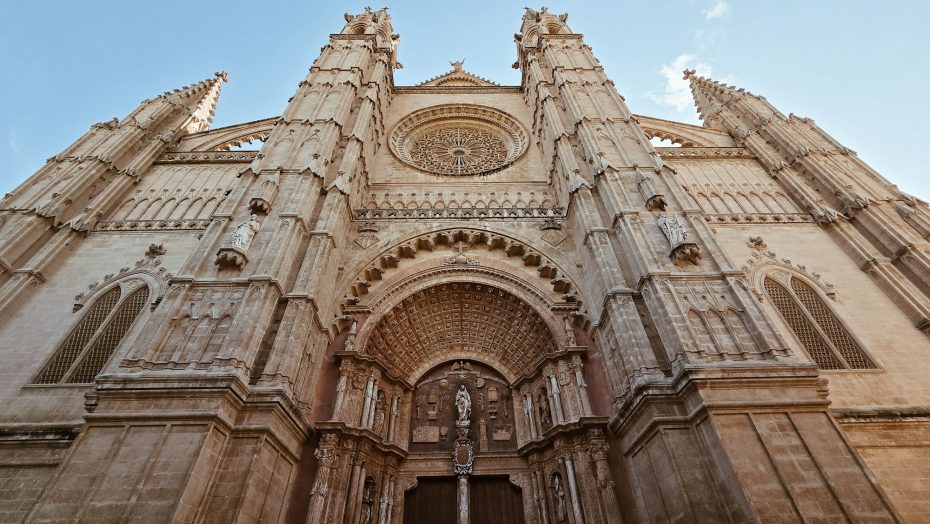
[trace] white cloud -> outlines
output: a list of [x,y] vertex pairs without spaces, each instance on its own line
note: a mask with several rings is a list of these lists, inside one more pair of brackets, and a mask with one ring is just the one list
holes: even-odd
[[710,20],[722,17],[730,12],[730,6],[726,0],[715,0],[712,6],[708,9],[702,10],[706,20]]
[[665,82],[663,93],[659,95],[650,92],[649,98],[657,103],[675,108],[679,112],[683,112],[694,104],[688,80],[683,78],[683,70],[688,69],[694,69],[698,75],[708,77],[711,73],[710,66],[704,63],[698,62],[695,54],[680,54],[671,63],[662,66],[659,72]]

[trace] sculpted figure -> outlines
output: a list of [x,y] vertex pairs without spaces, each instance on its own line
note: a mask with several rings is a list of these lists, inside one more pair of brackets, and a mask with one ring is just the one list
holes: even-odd
[[687,233],[683,224],[678,216],[674,216],[670,218],[664,213],[660,213],[657,220],[658,225],[667,238],[671,246],[674,247],[681,243],[686,239]]
[[248,220],[238,225],[233,232],[232,243],[234,247],[246,250],[254,237],[259,230],[260,224],[257,219],[257,215],[252,214]]
[[564,328],[566,335],[567,341],[567,345],[571,346],[575,346],[577,342],[575,338],[574,331],[571,318],[568,316],[563,317],[564,321]]
[[537,399],[537,406],[539,414],[540,425],[543,432],[547,430],[551,427],[551,421],[549,404],[546,395],[540,392]]
[[565,501],[565,493],[562,484],[561,476],[558,474],[554,474],[552,478],[552,486],[555,497],[555,510],[556,522],[559,524],[565,524],[567,521],[567,515]]
[[470,423],[471,407],[471,401],[470,396],[463,383],[458,391],[455,398],[455,404],[458,414],[457,423],[465,425]]

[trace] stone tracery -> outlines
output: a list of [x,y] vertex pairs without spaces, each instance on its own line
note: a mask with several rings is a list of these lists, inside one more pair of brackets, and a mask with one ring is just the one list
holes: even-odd
[[395,156],[408,165],[432,174],[455,176],[489,174],[506,168],[525,152],[528,144],[527,134],[521,125],[509,115],[491,108],[462,104],[432,107],[416,112],[401,121],[392,131],[389,141],[391,150]]

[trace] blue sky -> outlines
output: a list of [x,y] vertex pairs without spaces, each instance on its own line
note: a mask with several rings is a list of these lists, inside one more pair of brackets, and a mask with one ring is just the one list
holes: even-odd
[[[930,175],[917,155],[926,145],[922,127],[930,118],[925,92],[930,74],[930,0],[883,2],[813,0],[680,0],[664,2],[548,1],[551,12],[569,12],[569,25],[584,36],[634,113],[694,123],[699,122],[679,73],[685,66],[765,96],[782,111],[810,117],[903,190],[930,200]],[[83,133],[92,123],[126,115],[139,101],[226,70],[231,78],[223,90],[214,127],[279,115],[328,37],[342,28],[344,11],[360,12],[365,3],[312,0],[196,2],[167,0],[156,1],[0,1],[0,193],[9,191]],[[393,1],[372,6],[390,5],[395,31],[400,34],[400,60],[406,67],[395,74],[397,85],[413,84],[449,70],[449,60],[465,59],[465,69],[502,84],[518,84],[513,38],[522,15],[526,0],[435,1]]]

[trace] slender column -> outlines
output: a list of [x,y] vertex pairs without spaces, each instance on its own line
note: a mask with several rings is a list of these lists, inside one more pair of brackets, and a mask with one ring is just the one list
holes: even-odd
[[468,475],[459,475],[458,480],[458,524],[469,524],[469,506]]
[[383,524],[389,524],[392,520],[392,516],[394,504],[394,499],[395,481],[393,477],[392,477],[389,483],[390,485],[389,497],[387,509],[387,515],[385,520]]
[[531,472],[532,485],[534,491],[533,496],[535,500],[538,513],[539,513],[540,524],[549,524],[549,520],[548,509],[546,501],[545,484],[545,480],[540,478],[541,473],[538,469]]
[[358,496],[359,492],[363,487],[364,469],[362,466],[362,460],[359,456],[353,463],[352,478],[347,496],[345,518],[344,522],[349,523],[354,523],[357,516],[359,498]]
[[398,397],[399,396],[395,395],[392,400],[391,411],[391,417],[389,426],[388,437],[388,442],[394,443],[395,437],[396,422],[398,414]]
[[557,380],[554,374],[550,374],[549,377],[554,405],[554,407],[558,421],[560,424],[565,422],[564,414],[561,402],[561,395]]
[[347,374],[343,371],[340,375],[336,388],[336,394],[331,420],[337,420],[339,419],[344,400],[344,395],[347,383]]
[[570,454],[566,454],[563,458],[565,464],[570,494],[571,501],[575,524],[583,524],[584,520],[582,512],[577,487],[573,461]]
[[387,513],[390,497],[390,475],[386,470],[382,477],[382,492],[379,507],[379,515],[378,520],[379,524],[386,524]]
[[368,411],[368,418],[365,423],[365,428],[372,428],[376,411],[376,407],[379,390],[378,389],[378,381],[376,378],[373,383],[372,392],[372,396],[369,402],[370,404]]
[[614,485],[607,460],[607,451],[608,447],[606,443],[602,441],[594,443],[591,447],[591,453],[595,467],[597,485],[599,489],[607,521],[613,523],[622,523],[620,508],[613,490]]
[[370,376],[366,384],[365,396],[363,402],[363,407],[361,416],[359,420],[359,426],[366,427],[369,416],[369,412],[371,407],[371,402],[372,390],[374,382],[374,378]]
[[575,380],[584,416],[589,416],[592,414],[592,410],[587,389],[587,385],[582,374],[583,366],[580,357],[576,356],[573,360],[575,375]]
[[527,420],[527,422],[532,438],[535,439],[539,438],[539,432],[536,424],[535,411],[532,398],[532,394],[528,394],[524,396],[524,410]]

